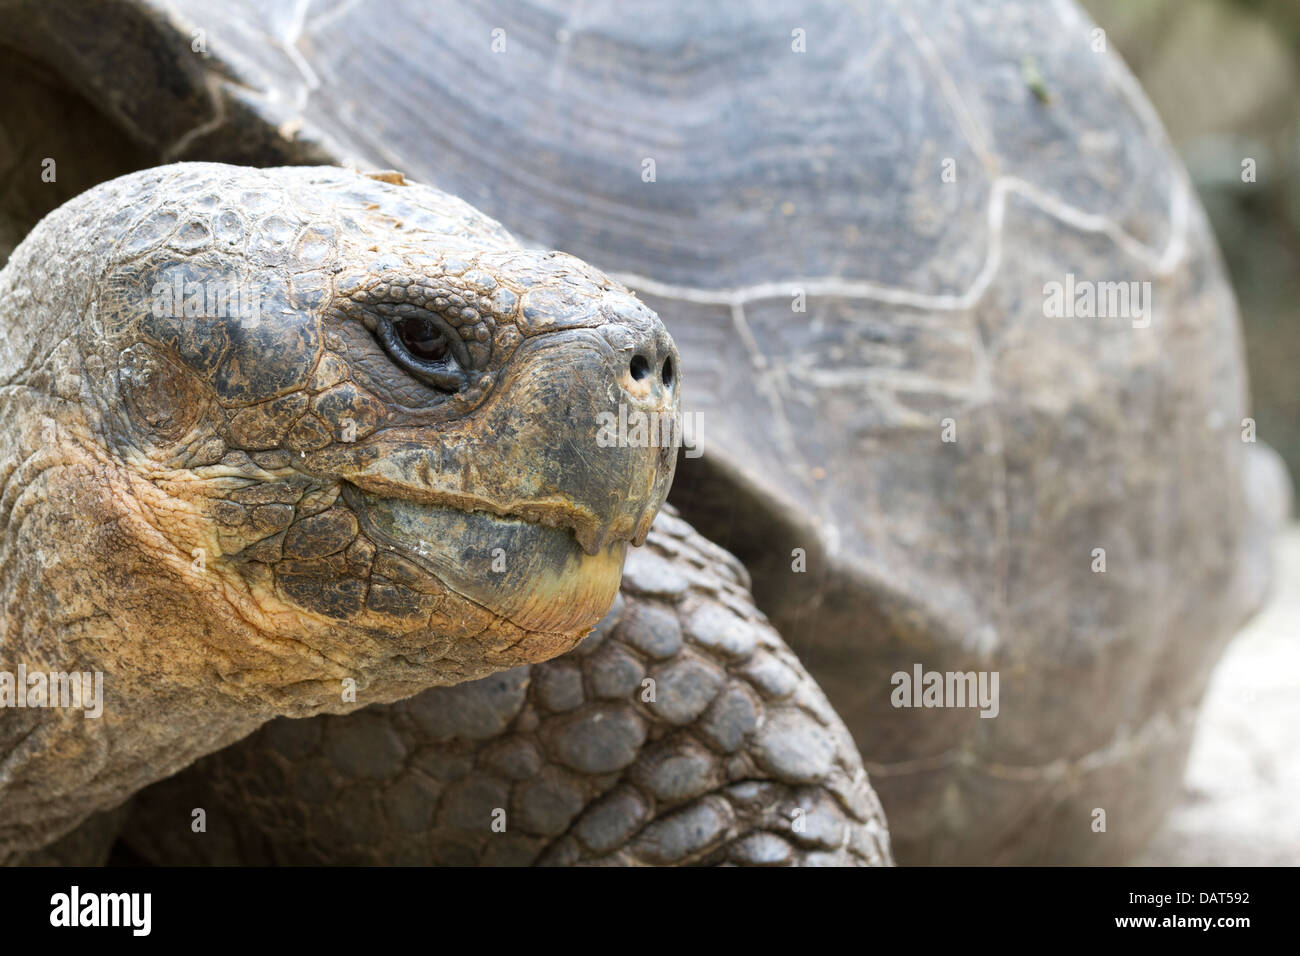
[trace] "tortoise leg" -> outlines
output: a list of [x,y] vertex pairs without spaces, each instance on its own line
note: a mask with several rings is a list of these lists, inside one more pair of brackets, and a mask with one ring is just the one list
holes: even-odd
[[[347,715],[278,721],[141,794],[126,839],[137,854],[160,863],[521,864],[888,864],[892,861],[884,818],[852,740],[819,689],[753,604],[744,567],[671,513],[661,514],[646,545],[629,556],[621,593],[609,615],[579,647],[561,658]],[[195,809],[206,811],[206,832],[194,832]]]

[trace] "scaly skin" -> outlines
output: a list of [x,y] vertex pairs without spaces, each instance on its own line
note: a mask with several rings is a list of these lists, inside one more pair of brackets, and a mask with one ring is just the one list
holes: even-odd
[[[255,169],[184,163],[133,174],[95,188],[52,213],[18,246],[0,281],[0,672],[103,672],[103,715],[91,720],[74,708],[0,708],[0,862],[48,845],[85,819],[281,715],[339,713],[553,657],[578,643],[611,606],[628,542],[643,539],[672,479],[671,447],[601,447],[597,416],[621,408],[676,417],[675,350],[657,317],[615,284],[571,256],[523,250],[499,225],[437,190],[330,168]],[[414,323],[427,358],[413,352],[402,323]]]
[[[125,839],[141,857],[163,864],[337,864],[880,865],[891,859],[884,819],[851,739],[821,692],[753,604],[744,567],[665,510],[644,547],[630,553],[620,597],[605,621],[572,652],[554,661],[516,669],[455,688],[436,688],[394,705],[376,705],[352,716],[274,721],[246,739],[139,795]],[[196,807],[207,813],[204,832],[191,828]],[[654,701],[647,700],[646,678],[654,680]]]

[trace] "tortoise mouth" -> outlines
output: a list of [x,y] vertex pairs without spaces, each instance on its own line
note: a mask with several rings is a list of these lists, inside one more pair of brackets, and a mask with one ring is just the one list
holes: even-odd
[[567,500],[545,499],[518,501],[502,505],[477,495],[451,493],[446,491],[414,489],[371,476],[356,476],[349,480],[342,480],[343,493],[351,506],[363,508],[377,502],[405,502],[409,505],[440,509],[530,524],[566,532],[589,555],[598,555],[612,542],[621,540],[639,544],[643,543],[658,508],[649,501],[636,515],[621,513],[603,522],[590,511]]
[[438,578],[450,589],[529,631],[568,632],[593,626],[606,613],[618,590],[629,536],[604,535],[595,550],[579,542],[577,529],[565,522],[569,512],[558,509],[541,512],[550,522],[485,510],[467,510],[450,503],[377,495],[344,482],[342,494],[370,539],[388,546]]

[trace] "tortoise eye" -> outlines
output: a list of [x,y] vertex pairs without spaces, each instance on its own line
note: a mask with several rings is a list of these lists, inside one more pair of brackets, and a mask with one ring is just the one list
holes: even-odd
[[446,358],[451,348],[444,331],[429,320],[421,317],[408,317],[394,323],[394,330],[399,341],[413,357],[423,361],[437,362]]
[[[435,315],[404,305],[379,307],[379,317],[372,327],[383,346],[393,360],[410,375],[442,392],[453,393],[460,391],[467,383],[468,357],[461,342],[456,339],[454,331]],[[397,308],[403,309],[401,313],[393,315]]]

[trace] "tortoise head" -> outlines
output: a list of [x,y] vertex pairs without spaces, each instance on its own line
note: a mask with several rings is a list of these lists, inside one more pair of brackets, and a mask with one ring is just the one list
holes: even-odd
[[[263,638],[294,643],[368,677],[384,673],[421,685],[459,681],[566,651],[605,613],[616,595],[627,545],[643,540],[672,480],[679,390],[676,349],[656,315],[601,273],[568,255],[522,249],[500,226],[436,189],[329,168],[248,169],[211,164],[184,164],[125,178],[90,308],[104,373],[97,397],[110,455],[128,471],[134,507],[176,551],[209,601],[234,602]],[[610,425],[621,417],[647,422],[646,441],[619,441]]]

